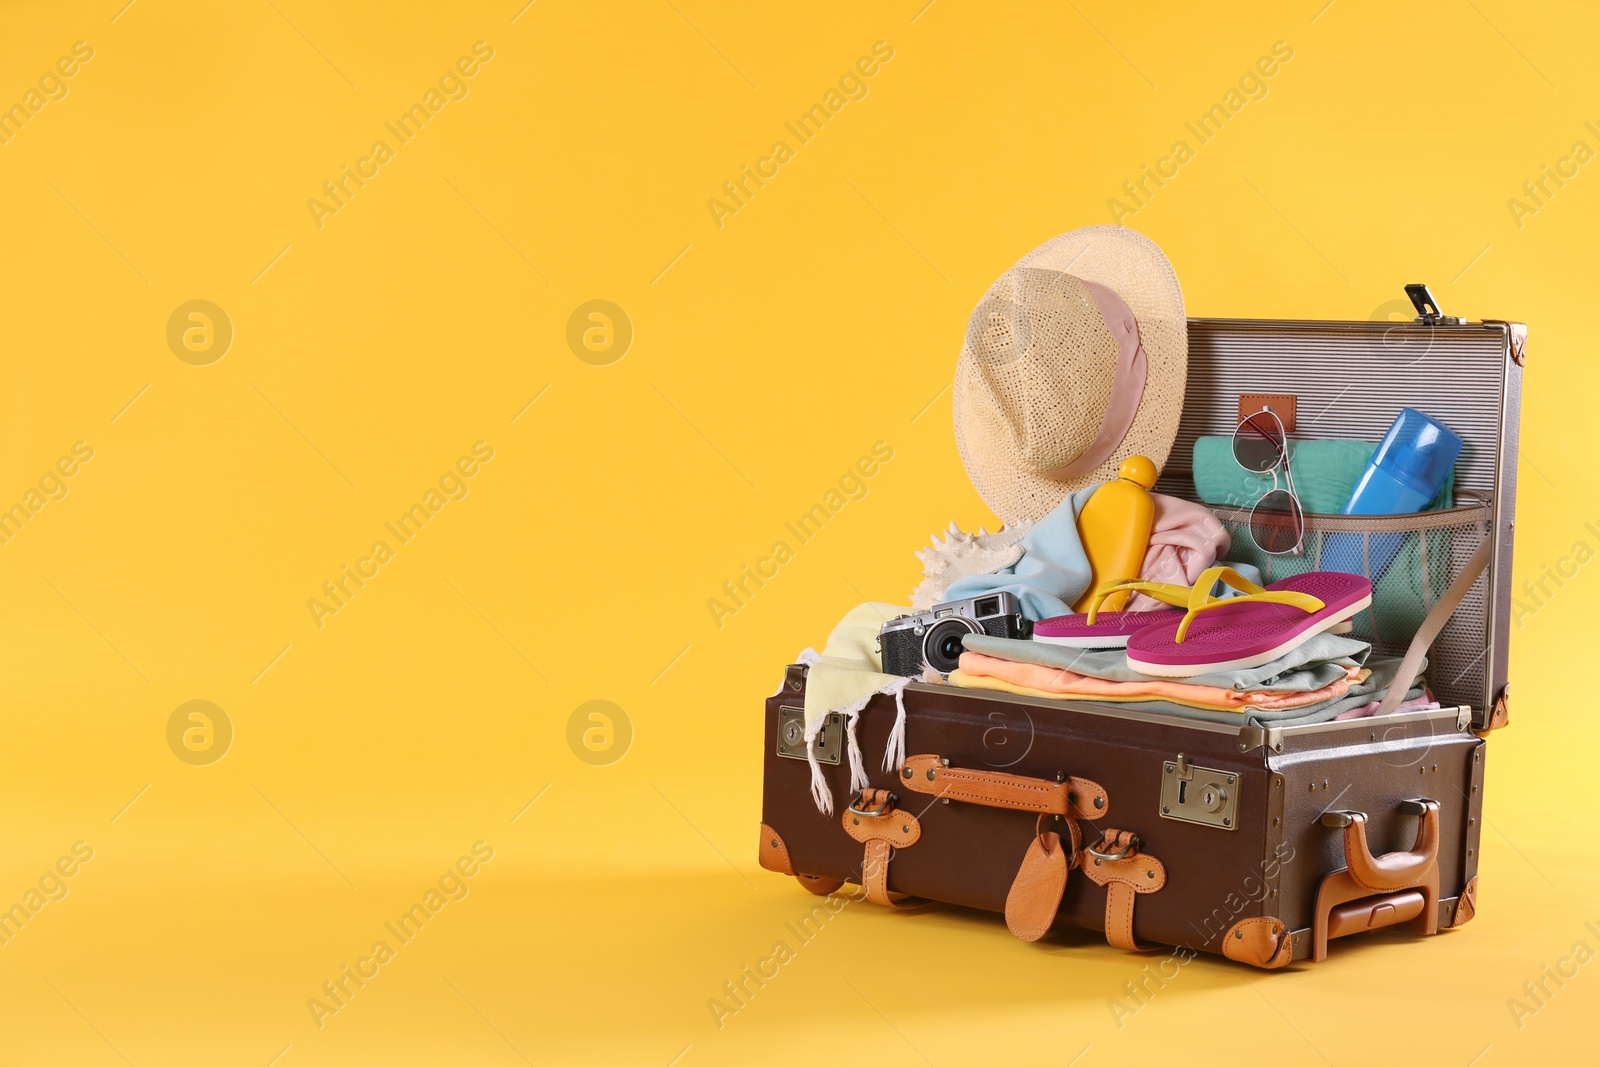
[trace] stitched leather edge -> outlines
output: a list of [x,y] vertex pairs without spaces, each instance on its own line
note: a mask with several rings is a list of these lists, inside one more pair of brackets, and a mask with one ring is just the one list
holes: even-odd
[[893,899],[888,895],[887,882],[887,869],[891,854],[891,847],[883,838],[873,838],[865,842],[862,872],[862,883],[868,902],[883,906],[893,906]]
[[894,797],[887,789],[865,789],[858,801],[862,810],[886,809],[879,815],[860,815],[848,809],[841,815],[841,824],[848,836],[864,845],[861,882],[867,901],[878,905],[898,909],[918,908],[929,901],[913,897],[892,898],[887,885],[889,863],[897,849],[915,844],[920,838],[920,823],[911,812],[893,807]]
[[[1222,952],[1228,959],[1265,969],[1274,969],[1287,965],[1293,956],[1293,938],[1280,920],[1270,917],[1255,917],[1241,920],[1229,928],[1223,936]],[[1253,936],[1252,932],[1265,928],[1265,937]],[[1265,951],[1270,944],[1271,951]]]
[[1297,410],[1297,394],[1242,393],[1239,397],[1240,422],[1246,416],[1260,411],[1262,406],[1267,406],[1268,402],[1287,402],[1288,412],[1272,408],[1283,424],[1286,433],[1294,433]]
[[[916,843],[920,838],[920,823],[912,813],[903,809],[894,808],[879,816],[858,816],[847,809],[841,817],[841,824],[848,835],[853,839],[864,844],[876,840],[883,841],[894,847],[906,847]],[[877,803],[882,801],[878,799],[868,802]]]
[[1099,885],[1124,884],[1137,893],[1152,893],[1165,886],[1165,868],[1161,861],[1143,852],[1111,862],[1098,861],[1093,857],[1083,856],[1080,865],[1090,879]]
[[[1130,951],[1143,951],[1152,946],[1139,945],[1133,927],[1133,914],[1138,894],[1154,893],[1165,886],[1165,865],[1158,859],[1146,853],[1134,852],[1115,860],[1105,860],[1085,854],[1080,856],[1080,866],[1090,880],[1104,887],[1107,892],[1103,929],[1108,942],[1115,947]],[[1135,843],[1135,835],[1130,831],[1106,829],[1103,834],[1102,847],[1106,849],[1131,848]]]
[[795,872],[786,845],[778,834],[769,825],[762,823],[760,827],[761,834],[758,849],[758,858],[761,866],[771,872],[794,876]]
[[1008,809],[1100,820],[1110,813],[1109,799],[1103,787],[1091,780],[1070,776],[1059,782],[1013,774],[946,766],[939,756],[930,753],[907,756],[902,765],[902,785],[913,791],[942,798]]
[[1476,910],[1476,897],[1478,882],[1478,876],[1474,875],[1466,884],[1458,898],[1450,929],[1459,928],[1474,918]]
[[1105,915],[1104,931],[1108,942],[1114,947],[1134,952],[1139,947],[1133,935],[1133,911],[1137,895],[1128,883],[1118,880],[1107,885],[1107,903]]

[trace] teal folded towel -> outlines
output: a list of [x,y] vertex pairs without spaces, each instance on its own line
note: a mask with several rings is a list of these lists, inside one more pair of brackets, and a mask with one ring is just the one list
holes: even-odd
[[[1341,514],[1369,464],[1377,444],[1373,442],[1333,439],[1289,441],[1288,450],[1296,488],[1304,512],[1315,514]],[[1230,436],[1208,436],[1197,439],[1193,451],[1192,467],[1196,493],[1208,505],[1248,508],[1274,487],[1272,474],[1261,475],[1243,469],[1234,458]],[[1426,511],[1452,506],[1454,477],[1453,471],[1442,490]],[[1280,473],[1277,485],[1284,488],[1285,482]]]

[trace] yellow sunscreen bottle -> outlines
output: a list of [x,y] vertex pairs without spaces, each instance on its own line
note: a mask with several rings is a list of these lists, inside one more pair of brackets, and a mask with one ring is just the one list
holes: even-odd
[[[1149,491],[1153,487],[1157,474],[1154,463],[1146,456],[1134,455],[1121,464],[1117,480],[1104,484],[1089,497],[1078,516],[1077,525],[1091,569],[1091,581],[1087,591],[1073,606],[1079,614],[1086,611],[1100,583],[1137,579],[1146,553],[1154,519],[1154,502]],[[1101,606],[1102,611],[1122,610],[1129,596],[1128,592],[1120,592],[1108,598]]]

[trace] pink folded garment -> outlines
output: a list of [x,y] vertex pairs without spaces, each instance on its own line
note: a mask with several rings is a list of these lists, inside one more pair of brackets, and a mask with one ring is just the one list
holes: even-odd
[[[1392,713],[1425,710],[1435,710],[1440,707],[1431,692],[1424,690],[1423,694],[1399,704]],[[1345,711],[1335,717],[1335,721],[1371,717],[1381,702],[1381,698],[1362,706]]]
[[[1182,499],[1162,494],[1151,494],[1155,505],[1154,522],[1148,546],[1138,577],[1143,580],[1190,586],[1230,548],[1230,537],[1226,529],[1206,507]],[[1168,606],[1142,594],[1134,594],[1125,605],[1125,610],[1157,610]]]
[[1319,689],[1308,691],[1244,691],[1156,679],[1124,682],[1106,680],[1052,667],[1008,660],[969,651],[960,656],[960,670],[969,676],[991,678],[1045,693],[1073,698],[1121,700],[1163,699],[1198,707],[1219,710],[1255,708],[1273,710],[1297,708],[1345,695],[1351,681],[1358,679],[1362,672],[1360,668],[1348,668],[1348,676]]

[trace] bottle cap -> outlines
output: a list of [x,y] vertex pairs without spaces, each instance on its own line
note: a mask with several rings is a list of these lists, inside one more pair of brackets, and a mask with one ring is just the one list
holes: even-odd
[[1147,490],[1153,489],[1157,476],[1157,470],[1152,460],[1142,455],[1133,455],[1123,462],[1118,471],[1119,478],[1133,482]]
[[1419,411],[1406,406],[1401,412],[1375,452],[1373,464],[1429,498],[1437,493],[1448,476],[1462,448],[1462,439],[1442,424]]

